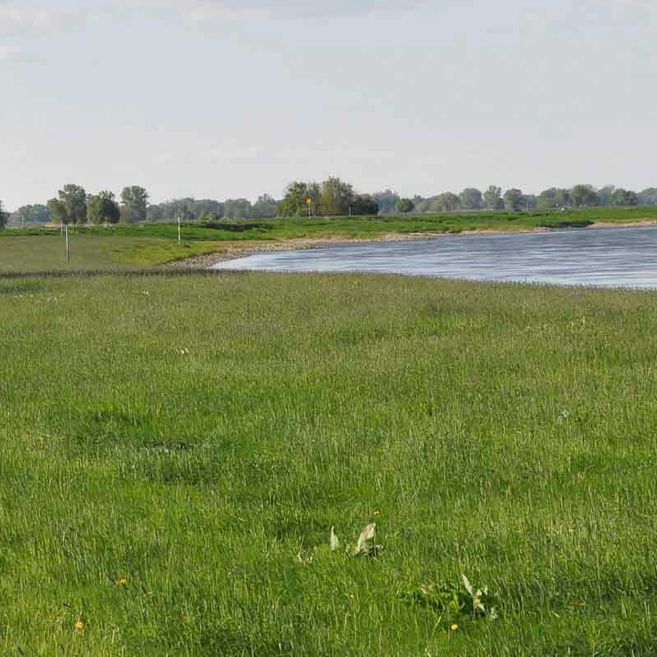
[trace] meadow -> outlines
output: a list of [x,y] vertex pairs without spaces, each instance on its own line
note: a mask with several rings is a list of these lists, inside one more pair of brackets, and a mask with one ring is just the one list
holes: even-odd
[[214,253],[246,251],[290,244],[295,240],[317,241],[326,240],[379,239],[385,236],[401,236],[479,231],[522,231],[569,227],[584,228],[594,223],[627,224],[644,221],[657,221],[657,207],[621,208],[603,207],[552,213],[523,213],[489,212],[363,217],[325,217],[222,221],[211,224],[192,223],[184,225],[182,245],[177,244],[177,226],[170,224],[137,224],[108,227],[88,226],[71,229],[72,258],[70,264],[66,261],[63,239],[58,228],[13,229],[0,232],[0,272],[69,270],[126,269],[144,268]]
[[[385,276],[312,276],[196,273],[184,275],[127,273],[96,276],[0,278],[0,655],[122,657],[310,656],[447,657],[653,656],[657,648],[657,513],[657,402],[657,299],[653,293],[476,284]],[[376,522],[375,539],[354,555],[361,529]],[[330,550],[332,526],[341,546]],[[469,594],[461,575],[474,585]]]

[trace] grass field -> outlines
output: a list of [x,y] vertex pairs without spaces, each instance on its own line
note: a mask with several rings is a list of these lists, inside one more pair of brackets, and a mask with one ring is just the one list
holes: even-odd
[[[294,656],[469,657],[653,656],[657,650],[657,477],[657,332],[657,297],[651,293],[473,284],[392,277],[193,274],[177,277],[143,275],[0,280],[0,655],[107,657]],[[460,575],[490,589],[499,618],[473,613]],[[378,557],[352,556],[346,551],[369,522],[377,522]],[[328,549],[331,526],[343,545],[333,553]]]
[[58,229],[0,230],[0,272],[102,269],[123,269],[147,267],[205,254],[238,249],[247,250],[264,243],[279,244],[295,239],[315,240],[330,239],[375,239],[387,235],[401,235],[429,233],[455,233],[480,230],[515,231],[567,226],[584,226],[597,222],[620,224],[642,221],[657,221],[657,207],[642,208],[596,208],[549,214],[511,213],[456,213],[402,216],[314,218],[220,222],[213,227],[191,224],[184,226],[182,247],[177,245],[177,226],[164,224],[124,225],[109,228],[89,227],[75,229],[71,234],[72,262],[67,264],[63,240]]

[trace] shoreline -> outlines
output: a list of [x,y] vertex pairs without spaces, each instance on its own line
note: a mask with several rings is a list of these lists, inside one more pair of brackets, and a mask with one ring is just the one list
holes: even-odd
[[387,233],[372,237],[357,238],[337,235],[333,236],[313,238],[293,238],[281,242],[263,243],[248,243],[243,247],[232,245],[225,250],[168,263],[170,267],[187,269],[210,268],[217,264],[267,252],[304,250],[346,244],[365,244],[370,243],[432,240],[467,235],[507,235],[551,232],[562,230],[618,229],[657,226],[657,220],[647,219],[623,223],[617,222],[594,222],[588,226],[578,227],[542,227],[514,230],[485,229],[467,230],[456,232],[397,233]]

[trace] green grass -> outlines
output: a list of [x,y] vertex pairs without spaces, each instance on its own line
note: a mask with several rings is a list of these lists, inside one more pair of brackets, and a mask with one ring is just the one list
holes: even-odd
[[[315,656],[446,657],[653,656],[657,648],[657,478],[657,368],[657,297],[651,293],[473,284],[393,277],[207,274],[181,277],[142,276],[0,279],[0,655],[185,657],[304,655]],[[501,614],[495,622],[450,612],[419,590],[422,585],[457,587],[462,572],[476,585],[488,585]],[[371,521],[377,521],[378,558],[357,558],[327,550],[332,525],[345,546]],[[86,623],[82,634],[73,628],[79,617]]]
[[113,269],[128,269],[149,267],[222,250],[226,245],[215,242],[185,242],[182,246],[178,246],[177,241],[148,236],[142,237],[135,237],[129,234],[103,234],[81,232],[71,235],[71,261],[67,263],[64,239],[58,234],[36,234],[28,235],[14,234],[4,239],[0,238],[0,273],[15,272],[38,272]]
[[39,271],[75,269],[119,269],[159,265],[189,257],[238,248],[247,249],[260,243],[281,243],[295,239],[373,239],[390,234],[455,233],[480,230],[515,231],[572,226],[584,227],[595,222],[622,224],[644,220],[657,221],[657,207],[641,208],[596,208],[558,213],[452,213],[404,216],[306,218],[251,221],[219,222],[213,227],[191,224],[183,226],[184,244],[180,248],[177,244],[177,226],[165,224],[123,225],[112,227],[87,227],[75,229],[71,235],[73,259],[70,265],[66,262],[63,241],[58,229],[34,228],[23,231],[15,229],[0,232],[0,271]]

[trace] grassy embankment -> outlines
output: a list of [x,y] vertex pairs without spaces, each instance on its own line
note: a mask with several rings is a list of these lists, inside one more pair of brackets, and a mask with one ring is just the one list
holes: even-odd
[[[313,656],[445,657],[652,656],[657,648],[656,477],[657,298],[651,293],[552,289],[365,276],[196,275],[177,278],[108,276],[0,281],[0,655],[185,657],[304,655]],[[495,596],[500,618],[491,621],[446,608],[433,585],[462,593],[461,572]],[[344,551],[369,521],[377,521],[377,541],[385,550],[376,558],[348,556]],[[344,545],[332,554],[327,547],[332,525]]]
[[555,214],[497,213],[481,213],[375,217],[291,219],[256,221],[221,222],[213,228],[191,225],[184,226],[184,244],[177,246],[177,227],[173,225],[138,225],[109,228],[83,228],[72,234],[72,264],[65,262],[63,241],[58,231],[39,229],[28,231],[11,230],[0,233],[0,271],[38,271],[76,269],[118,269],[147,267],[210,253],[237,252],[274,244],[280,245],[291,240],[357,239],[376,239],[386,235],[395,235],[453,233],[481,230],[511,231],[528,230],[567,225],[584,226],[596,222],[620,224],[646,220],[657,221],[657,208],[618,209],[614,208],[596,208]]

